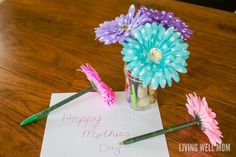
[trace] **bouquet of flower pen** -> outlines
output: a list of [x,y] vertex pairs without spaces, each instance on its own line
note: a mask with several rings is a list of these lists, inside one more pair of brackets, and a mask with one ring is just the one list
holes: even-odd
[[[156,102],[155,91],[158,87],[165,88],[167,85],[172,87],[172,79],[178,83],[180,80],[179,73],[187,73],[187,65],[186,61],[191,53],[187,50],[188,45],[185,41],[189,39],[193,31],[180,19],[170,12],[155,10],[142,7],[135,13],[135,6],[131,5],[126,15],[121,15],[113,20],[104,22],[95,29],[96,37],[98,39],[106,45],[117,43],[122,44],[123,48],[121,52],[125,66],[126,84],[125,89],[128,94],[129,92],[127,99],[133,109],[140,110],[148,109],[148,104]],[[218,123],[215,119],[216,115],[208,106],[205,98],[201,99],[195,94],[188,94],[186,106],[190,115],[194,117],[193,121],[188,122],[168,128],[132,138],[122,142],[122,144],[127,144],[135,142],[158,135],[163,134],[194,125],[198,125],[208,137],[213,146],[222,142],[221,138],[223,137],[221,131],[219,130]]]
[[[189,56],[190,52],[187,50],[188,46],[184,41],[190,38],[192,32],[184,22],[180,18],[176,17],[170,12],[148,9],[142,6],[135,15],[135,9],[134,5],[131,5],[127,14],[125,15],[121,15],[114,20],[105,22],[96,29],[96,37],[107,45],[118,42],[123,45],[122,53],[125,64],[126,84],[126,91],[128,95],[127,99],[130,103],[132,108],[138,110],[143,110],[149,108],[148,104],[155,102],[155,91],[159,86],[163,88],[167,85],[172,87],[172,79],[177,82],[181,81],[178,73],[187,73],[186,65],[187,66],[186,60]],[[129,144],[152,137],[188,127],[194,125],[198,125],[207,136],[212,144],[215,146],[222,143],[222,139],[223,137],[216,120],[216,115],[209,106],[204,96],[202,99],[195,94],[188,94],[186,106],[190,115],[194,118],[194,120],[171,127],[149,133],[123,141],[121,144]],[[86,93],[94,90],[100,94],[109,106],[113,104],[116,98],[115,94],[109,86],[104,83],[95,69],[89,64],[85,64],[80,67],[79,71],[85,73],[90,84],[86,89],[82,90],[44,110],[33,115],[21,122],[20,125],[23,126],[36,121],[47,116],[51,112],[59,108],[69,102],[81,96]]]
[[135,9],[134,5],[131,5],[126,15],[121,15],[113,20],[102,23],[99,27],[95,29],[97,39],[98,39],[106,45],[118,42],[124,46],[121,52],[123,56],[123,61],[125,62],[126,86],[126,90],[128,94],[127,100],[131,103],[132,108],[139,110],[146,109],[149,104],[153,104],[155,101],[155,91],[159,86],[163,88],[167,85],[172,87],[172,79],[177,82],[181,81],[178,73],[187,73],[187,67],[186,59],[188,59],[190,53],[187,49],[189,45],[184,41],[190,38],[192,31],[180,18],[174,16],[174,14],[170,12],[155,10],[142,7],[135,13]]

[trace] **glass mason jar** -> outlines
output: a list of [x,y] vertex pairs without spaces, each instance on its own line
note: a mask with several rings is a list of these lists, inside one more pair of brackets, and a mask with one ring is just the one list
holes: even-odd
[[147,87],[143,87],[142,82],[136,77],[132,77],[130,73],[131,72],[124,69],[125,77],[125,86],[126,98],[131,108],[135,110],[142,111],[146,110],[150,108],[155,104],[156,100],[156,90],[150,89],[152,88],[148,85]]

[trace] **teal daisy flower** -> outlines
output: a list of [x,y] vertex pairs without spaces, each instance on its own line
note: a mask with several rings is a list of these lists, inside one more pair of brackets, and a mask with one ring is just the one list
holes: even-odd
[[187,71],[186,65],[187,67],[186,59],[188,59],[190,53],[187,49],[189,45],[181,39],[181,34],[177,32],[171,27],[167,29],[161,24],[158,24],[154,22],[152,23],[147,23],[138,27],[132,31],[132,38],[130,37],[126,38],[121,52],[124,56],[123,57],[123,61],[126,62],[126,70],[130,71],[132,77],[136,77],[142,82],[144,87],[151,85],[152,89],[157,89],[160,85],[163,89],[167,84],[172,87],[172,79],[177,82],[179,82],[180,78],[178,73],[186,73]]

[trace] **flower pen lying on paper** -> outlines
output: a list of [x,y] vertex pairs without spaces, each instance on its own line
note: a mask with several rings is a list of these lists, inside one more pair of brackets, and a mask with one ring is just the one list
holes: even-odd
[[214,147],[218,144],[216,143],[221,144],[222,142],[221,138],[223,138],[222,133],[219,129],[218,124],[219,123],[215,120],[216,116],[217,115],[213,112],[211,108],[209,108],[206,100],[205,97],[201,100],[194,92],[194,96],[193,94],[188,94],[187,97],[187,101],[186,106],[188,110],[188,113],[194,117],[195,119],[191,121],[181,124],[171,127],[149,133],[135,137],[126,140],[120,143],[125,145],[133,143],[147,139],[156,136],[170,132],[171,132],[184,128],[194,125],[198,125],[207,136],[210,142]]
[[47,116],[50,112],[58,108],[75,99],[83,95],[88,92],[89,92],[93,90],[97,91],[103,98],[105,102],[109,105],[113,104],[115,100],[115,95],[111,88],[104,83],[101,79],[99,75],[93,68],[90,64],[86,64],[79,67],[82,69],[77,69],[80,71],[86,74],[87,77],[91,84],[89,87],[79,92],[78,92],[71,96],[52,106],[44,110],[29,117],[21,122],[20,125],[23,126],[36,121]]

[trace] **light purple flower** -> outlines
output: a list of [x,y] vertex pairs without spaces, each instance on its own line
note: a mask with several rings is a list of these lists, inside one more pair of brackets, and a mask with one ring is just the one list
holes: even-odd
[[192,30],[189,28],[187,24],[182,21],[179,17],[173,16],[175,15],[171,12],[161,11],[157,10],[149,9],[145,7],[141,7],[140,9],[141,15],[146,15],[150,19],[150,23],[155,22],[157,22],[159,24],[163,24],[166,29],[170,28],[168,27],[173,27],[175,30],[181,34],[181,38],[184,40],[185,40],[189,39],[191,34],[192,34]]
[[100,24],[98,28],[95,28],[96,38],[100,41],[105,43],[105,45],[107,45],[118,42],[122,44],[123,43],[125,38],[131,35],[131,31],[135,28],[141,25],[149,20],[145,14],[141,15],[140,11],[137,12],[135,16],[135,6],[133,5],[131,5],[126,15],[121,14],[120,16],[115,18],[115,20],[107,21],[103,22],[105,23]]

